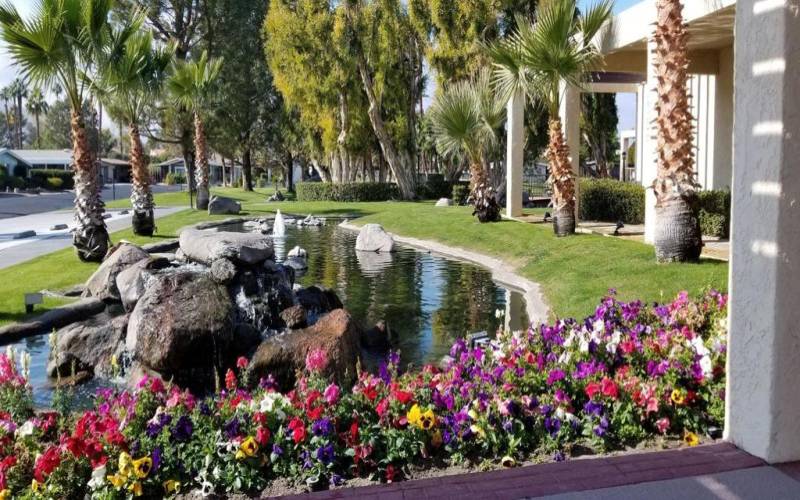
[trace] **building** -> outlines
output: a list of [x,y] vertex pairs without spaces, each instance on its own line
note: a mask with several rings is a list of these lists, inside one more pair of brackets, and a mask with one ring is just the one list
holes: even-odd
[[[235,184],[242,178],[242,165],[237,162],[226,161],[218,155],[213,155],[209,160],[209,181],[212,185]],[[176,157],[155,165],[155,172],[153,173],[155,182],[163,182],[168,174],[179,175],[187,179],[187,172],[185,162],[182,157]]]
[[[20,150],[1,148],[0,153],[0,165],[4,166],[10,175],[27,178],[31,169],[41,169],[72,170],[72,150],[49,150],[27,149]],[[104,158],[100,160],[100,175],[102,182],[130,182],[130,162],[123,160]]]

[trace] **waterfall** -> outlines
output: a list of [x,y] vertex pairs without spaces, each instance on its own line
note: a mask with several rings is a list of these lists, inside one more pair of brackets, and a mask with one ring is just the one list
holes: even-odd
[[283,217],[280,211],[281,210],[277,210],[274,222],[273,229],[272,233],[273,237],[285,237],[285,225]]

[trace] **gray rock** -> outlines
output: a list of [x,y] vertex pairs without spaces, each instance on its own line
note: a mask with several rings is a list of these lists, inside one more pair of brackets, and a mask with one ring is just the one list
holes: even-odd
[[12,237],[13,240],[24,239],[36,236],[37,234],[35,231],[31,230],[27,230],[14,234]]
[[179,239],[171,239],[147,244],[140,247],[145,251],[152,254],[155,253],[171,253],[176,251],[179,247]]
[[210,270],[211,276],[214,281],[218,283],[225,284],[230,283],[236,277],[237,269],[233,262],[227,259],[218,259],[212,263]]
[[209,215],[223,215],[227,214],[238,215],[241,211],[241,204],[233,199],[217,196],[213,196],[209,202],[208,207],[208,211]]
[[289,267],[297,271],[303,271],[308,269],[308,265],[305,259],[293,257],[289,257],[284,263],[284,265]]
[[87,298],[48,311],[25,323],[13,323],[0,328],[0,345],[5,345],[32,336],[50,332],[54,329],[60,328],[66,325],[89,318],[105,310],[107,304],[96,298]]
[[391,235],[386,232],[380,224],[366,224],[360,229],[356,242],[356,251],[379,252],[392,252],[394,249],[394,241]]
[[173,377],[178,384],[192,389],[205,390],[212,386],[215,374],[222,366],[222,362],[228,354],[233,338],[233,326],[232,321],[233,305],[225,287],[214,282],[208,273],[180,269],[163,271],[153,275],[148,281],[146,289],[132,313],[127,330],[126,347],[136,361],[167,378]]
[[86,288],[83,294],[84,297],[94,297],[106,301],[120,301],[120,296],[116,281],[118,274],[128,267],[144,259],[149,259],[149,254],[136,245],[124,241],[113,246],[99,267],[86,283]]
[[267,202],[281,202],[285,200],[285,198],[283,194],[279,190],[267,199]]
[[307,257],[307,251],[299,246],[296,246],[290,250],[287,254],[287,257],[292,258],[299,258],[306,259]]
[[453,201],[451,199],[447,198],[441,198],[436,202],[435,206],[438,207],[448,207],[453,205]]
[[51,232],[52,231],[56,231],[68,229],[68,225],[66,224],[56,224],[50,227]]
[[131,312],[144,291],[146,280],[148,275],[147,271],[168,268],[171,262],[166,259],[153,256],[141,260],[121,271],[116,278],[116,284],[120,298],[126,311]]
[[274,257],[273,243],[271,239],[260,234],[250,233],[220,232],[208,232],[189,229],[180,232],[180,250],[189,260],[209,265],[215,261],[224,258],[229,259],[237,263],[251,265],[259,264]]
[[324,287],[315,285],[297,290],[295,293],[298,303],[313,317],[320,316],[333,310],[343,308],[342,303],[334,291]]
[[111,362],[112,356],[119,352],[120,348],[124,343],[128,321],[128,315],[112,317],[107,314],[100,314],[88,320],[69,325],[55,332],[55,344],[50,353],[47,365],[47,373],[50,378],[63,377],[70,377],[74,373],[85,372],[99,376],[108,377],[112,373]]

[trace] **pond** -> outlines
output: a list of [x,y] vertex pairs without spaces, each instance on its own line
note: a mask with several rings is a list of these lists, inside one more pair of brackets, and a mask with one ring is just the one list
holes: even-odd
[[[354,251],[356,234],[329,221],[327,225],[315,227],[299,227],[288,223],[285,238],[275,238],[276,261],[284,261],[287,252],[297,245],[308,251],[308,270],[297,275],[296,281],[303,286],[319,284],[335,290],[345,307],[364,327],[369,328],[383,319],[390,329],[393,349],[400,351],[404,363],[416,366],[437,362],[448,353],[455,339],[480,331],[494,332],[504,322],[511,329],[523,329],[528,323],[523,295],[493,281],[490,271],[478,266],[400,245],[392,254],[363,253]],[[32,354],[31,382],[35,389],[37,404],[47,405],[53,395],[45,371],[49,349],[48,336],[39,336],[19,343],[15,346]],[[365,366],[374,369],[379,361],[378,354],[363,353]],[[243,231],[243,226],[220,226],[219,231]],[[80,393],[89,394],[97,387],[97,383],[80,389]]]

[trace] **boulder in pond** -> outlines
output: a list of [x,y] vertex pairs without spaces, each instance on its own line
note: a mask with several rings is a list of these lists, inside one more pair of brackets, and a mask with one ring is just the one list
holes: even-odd
[[232,282],[236,276],[237,270],[236,265],[230,260],[225,258],[216,260],[211,264],[210,271],[212,279],[217,283],[226,284]]
[[87,320],[69,325],[55,332],[55,342],[49,357],[46,370],[49,377],[69,377],[80,372],[86,372],[97,376],[110,377],[113,372],[111,360],[112,356],[117,355],[123,350],[129,317],[125,315],[112,317],[104,313]]
[[148,274],[147,271],[168,268],[171,262],[165,258],[153,257],[152,256],[141,260],[121,271],[116,278],[116,283],[123,306],[127,312],[131,312],[144,291],[146,278]]
[[186,269],[176,269],[154,274],[148,281],[146,289],[132,313],[127,330],[126,347],[136,361],[168,378],[173,377],[178,384],[202,390],[212,387],[216,371],[222,368],[223,359],[227,356],[233,340],[233,306],[226,287],[215,282],[207,272],[198,272]]
[[208,211],[209,215],[238,215],[241,211],[241,204],[233,199],[219,196],[212,196],[208,204]]
[[305,310],[302,305],[294,305],[283,310],[279,315],[289,329],[295,329],[307,327],[307,315]]
[[315,317],[343,307],[343,305],[341,301],[333,290],[318,285],[314,285],[309,287],[300,289],[295,292],[298,303],[303,306],[306,311]]
[[180,233],[180,250],[186,259],[210,266],[215,260],[226,258],[238,264],[253,265],[259,264],[274,257],[274,251],[271,239],[261,234],[253,233],[218,232],[208,232],[191,229],[186,229]]
[[364,331],[361,336],[361,345],[366,349],[378,351],[384,351],[390,349],[390,330],[386,321],[381,320],[372,328]]
[[296,380],[296,373],[304,369],[307,354],[313,350],[323,350],[327,355],[327,364],[324,375],[333,376],[341,385],[355,380],[355,369],[359,351],[358,343],[361,335],[360,329],[348,312],[342,309],[337,309],[324,316],[313,326],[271,338],[262,343],[251,360],[250,368],[255,380],[272,374],[283,389],[291,388]]
[[149,258],[149,254],[138,246],[127,242],[121,242],[110,249],[104,260],[85,284],[84,297],[94,297],[104,301],[115,301],[120,300],[120,294],[116,282],[117,275],[128,267],[144,259]]
[[356,242],[356,250],[368,252],[392,252],[394,249],[394,241],[391,235],[386,232],[380,224],[366,224],[360,229]]

